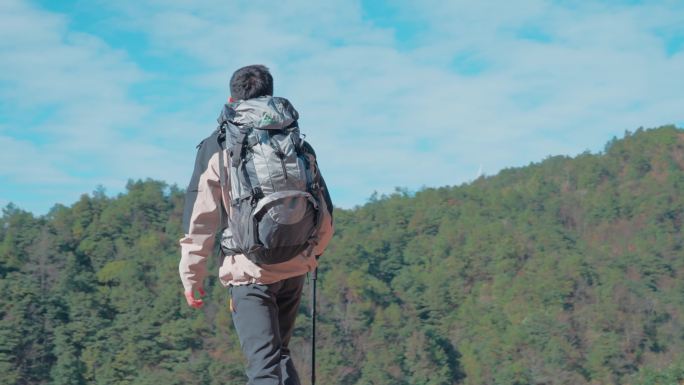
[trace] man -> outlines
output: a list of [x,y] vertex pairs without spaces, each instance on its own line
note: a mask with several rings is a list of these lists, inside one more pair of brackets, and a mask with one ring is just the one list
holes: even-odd
[[[291,358],[288,346],[300,302],[305,274],[316,269],[318,256],[322,254],[332,236],[333,229],[331,212],[332,208],[323,179],[319,204],[322,217],[318,220],[317,242],[311,244],[311,248],[284,262],[269,264],[253,262],[253,258],[229,248],[222,247],[223,260],[219,269],[219,278],[222,285],[230,288],[231,295],[230,304],[233,322],[248,362],[246,371],[250,385],[300,385],[299,379]],[[223,239],[232,239],[231,228],[226,228],[226,221],[239,198],[231,196],[230,175],[231,151],[226,149],[226,133],[219,129],[200,143],[193,173],[186,195],[183,223],[185,235],[180,241],[181,253],[179,271],[188,305],[194,308],[201,308],[204,302],[194,294],[205,295],[202,284],[207,273],[205,263],[209,254],[213,252],[216,232],[223,229]],[[286,99],[273,97],[273,79],[267,68],[261,65],[251,65],[237,70],[230,79],[231,96],[219,118],[219,126],[236,121],[240,125],[253,123],[250,119],[269,117],[269,127],[279,129],[291,127],[292,121],[279,121],[279,116],[294,116],[294,124],[298,115]],[[266,115],[258,116],[241,107],[247,105],[266,111]]]

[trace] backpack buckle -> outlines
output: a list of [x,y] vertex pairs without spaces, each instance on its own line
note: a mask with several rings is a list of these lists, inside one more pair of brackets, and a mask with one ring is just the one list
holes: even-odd
[[252,207],[255,207],[260,199],[264,197],[264,193],[260,187],[254,187],[252,190],[252,196],[251,201],[250,203]]

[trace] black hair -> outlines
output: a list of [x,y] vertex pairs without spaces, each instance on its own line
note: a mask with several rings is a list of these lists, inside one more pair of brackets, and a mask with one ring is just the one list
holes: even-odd
[[230,82],[230,90],[232,98],[238,100],[243,100],[255,98],[268,95],[273,95],[273,79],[267,67],[263,65],[249,65],[241,68],[235,71],[232,76]]

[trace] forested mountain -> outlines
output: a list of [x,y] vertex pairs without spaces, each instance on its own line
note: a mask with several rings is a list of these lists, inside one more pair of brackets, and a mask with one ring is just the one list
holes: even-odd
[[[518,384],[679,384],[684,377],[684,255],[681,229],[684,212],[684,130],[669,126],[626,133],[624,138],[611,140],[600,154],[585,153],[573,158],[557,156],[458,186],[425,189],[415,194],[400,190],[388,196],[373,196],[365,206],[335,212],[337,234],[323,258],[319,277],[318,380],[320,384],[377,385]],[[100,191],[84,196],[70,207],[57,205],[46,216],[36,217],[11,205],[4,209],[0,224],[0,384],[244,384],[243,361],[227,308],[228,291],[216,282],[216,259],[211,259],[206,304],[199,312],[185,305],[177,269],[183,192],[158,181],[130,181],[125,194],[110,198]],[[308,381],[310,327],[308,293],[300,312],[293,348],[303,381]]]

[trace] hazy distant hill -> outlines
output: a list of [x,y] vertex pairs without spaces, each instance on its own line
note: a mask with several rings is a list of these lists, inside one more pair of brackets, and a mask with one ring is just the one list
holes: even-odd
[[[684,378],[684,255],[681,229],[684,210],[684,130],[669,126],[650,130],[640,130],[610,141],[601,154],[586,153],[573,158],[556,156],[526,167],[509,169],[467,184],[373,198],[361,208],[336,211],[337,236],[323,260],[319,296],[319,384],[432,384],[675,384]],[[129,182],[128,192],[112,199],[101,192],[85,195],[71,207],[56,206],[47,216],[38,218],[13,207],[6,207],[0,222],[0,384],[243,384],[241,355],[226,306],[227,291],[215,282],[215,268],[208,283],[209,305],[201,313],[185,306],[177,270],[182,192],[159,181]],[[310,325],[304,301],[293,346],[303,380],[308,379]]]

